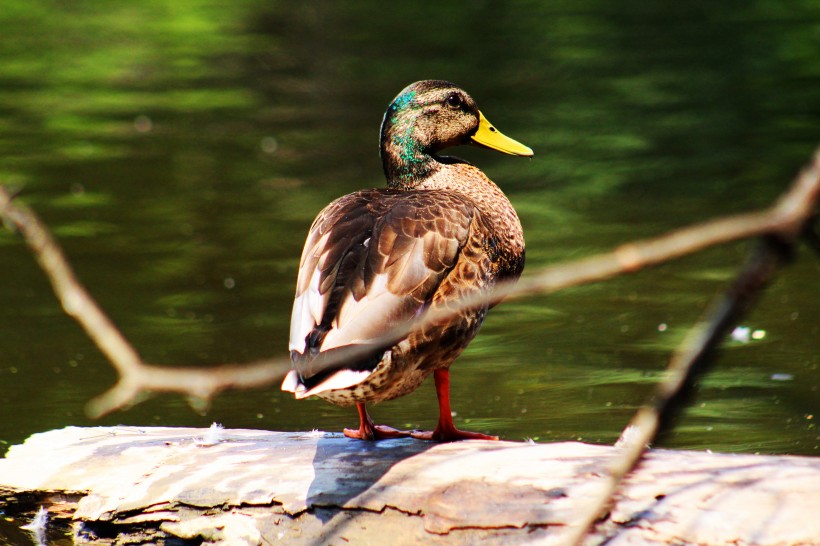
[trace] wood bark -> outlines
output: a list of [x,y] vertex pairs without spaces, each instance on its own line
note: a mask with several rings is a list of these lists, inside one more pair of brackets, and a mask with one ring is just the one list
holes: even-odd
[[[0,461],[0,504],[5,515],[26,524],[40,505],[48,508],[50,525],[69,526],[77,544],[99,544],[177,541],[194,544],[476,544],[562,544],[570,527],[578,523],[602,487],[608,466],[621,451],[616,447],[571,443],[544,444],[479,441],[439,444],[409,439],[363,442],[324,432],[292,433],[255,430],[119,427],[67,428],[34,435]],[[588,543],[614,545],[639,544],[776,545],[820,544],[820,458],[717,454],[705,452],[650,450],[636,471],[623,484],[608,515],[596,527]]]

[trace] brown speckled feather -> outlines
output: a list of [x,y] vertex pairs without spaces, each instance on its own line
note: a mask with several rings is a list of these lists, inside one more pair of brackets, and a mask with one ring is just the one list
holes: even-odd
[[[311,305],[311,322],[294,322],[291,342],[297,351],[325,351],[351,344],[372,343],[398,322],[412,318],[432,300],[442,281],[452,270],[467,239],[474,210],[473,205],[463,197],[439,191],[410,192],[378,189],[358,192],[343,197],[328,206],[314,222],[302,257],[295,301]],[[298,369],[307,378],[322,370]],[[311,292],[311,280],[318,283],[318,292]]]

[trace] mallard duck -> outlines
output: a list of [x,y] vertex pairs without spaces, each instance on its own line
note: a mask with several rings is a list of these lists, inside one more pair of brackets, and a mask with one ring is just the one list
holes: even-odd
[[[466,92],[447,81],[429,80],[409,84],[388,106],[381,125],[380,152],[388,188],[362,190],[339,198],[322,210],[311,226],[301,258],[291,321],[289,347],[293,366],[281,387],[300,399],[315,395],[337,405],[357,405],[359,429],[344,429],[347,437],[369,440],[407,436],[438,441],[469,439],[499,439],[485,434],[459,430],[454,426],[450,406],[449,366],[476,335],[490,305],[467,311],[413,332],[397,342],[385,341],[384,334],[396,325],[473,292],[487,289],[500,281],[517,279],[523,270],[525,249],[521,224],[512,205],[500,189],[478,168],[460,159],[439,155],[439,151],[456,145],[473,144],[513,155],[531,157],[533,150],[495,130]],[[366,404],[392,399],[412,392],[432,373],[439,402],[439,421],[434,431],[403,431],[375,424],[367,413]],[[365,356],[334,363],[327,357],[350,346],[364,346]]]

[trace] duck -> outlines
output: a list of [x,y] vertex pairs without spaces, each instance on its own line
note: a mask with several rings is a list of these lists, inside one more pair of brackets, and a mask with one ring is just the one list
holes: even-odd
[[[323,209],[310,226],[300,261],[290,325],[289,348],[292,365],[280,388],[300,399],[316,396],[339,406],[357,406],[359,428],[343,430],[346,437],[363,440],[408,437],[443,442],[470,439],[498,440],[497,436],[461,430],[453,422],[450,398],[450,366],[476,335],[494,301],[415,328],[400,339],[385,337],[396,328],[477,291],[489,290],[499,282],[514,281],[522,274],[525,258],[524,232],[515,209],[502,190],[477,167],[461,159],[440,154],[449,147],[469,144],[516,156],[533,157],[531,148],[499,132],[486,118],[470,95],[449,81],[424,79],[406,86],[390,103],[381,122],[380,155],[386,180],[385,188],[365,189],[338,198]],[[406,395],[417,389],[432,374],[439,404],[438,423],[433,431],[407,431],[373,423],[366,406]],[[353,358],[339,358],[341,351],[357,349]]]

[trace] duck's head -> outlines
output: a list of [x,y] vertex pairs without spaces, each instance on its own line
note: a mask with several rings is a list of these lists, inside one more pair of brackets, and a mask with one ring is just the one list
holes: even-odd
[[383,166],[389,187],[413,187],[440,168],[442,164],[437,152],[449,147],[465,144],[473,144],[513,155],[530,157],[534,154],[530,148],[500,133],[483,115],[470,95],[450,82],[439,80],[424,80],[409,85],[391,102],[384,116],[381,129],[380,150]]

